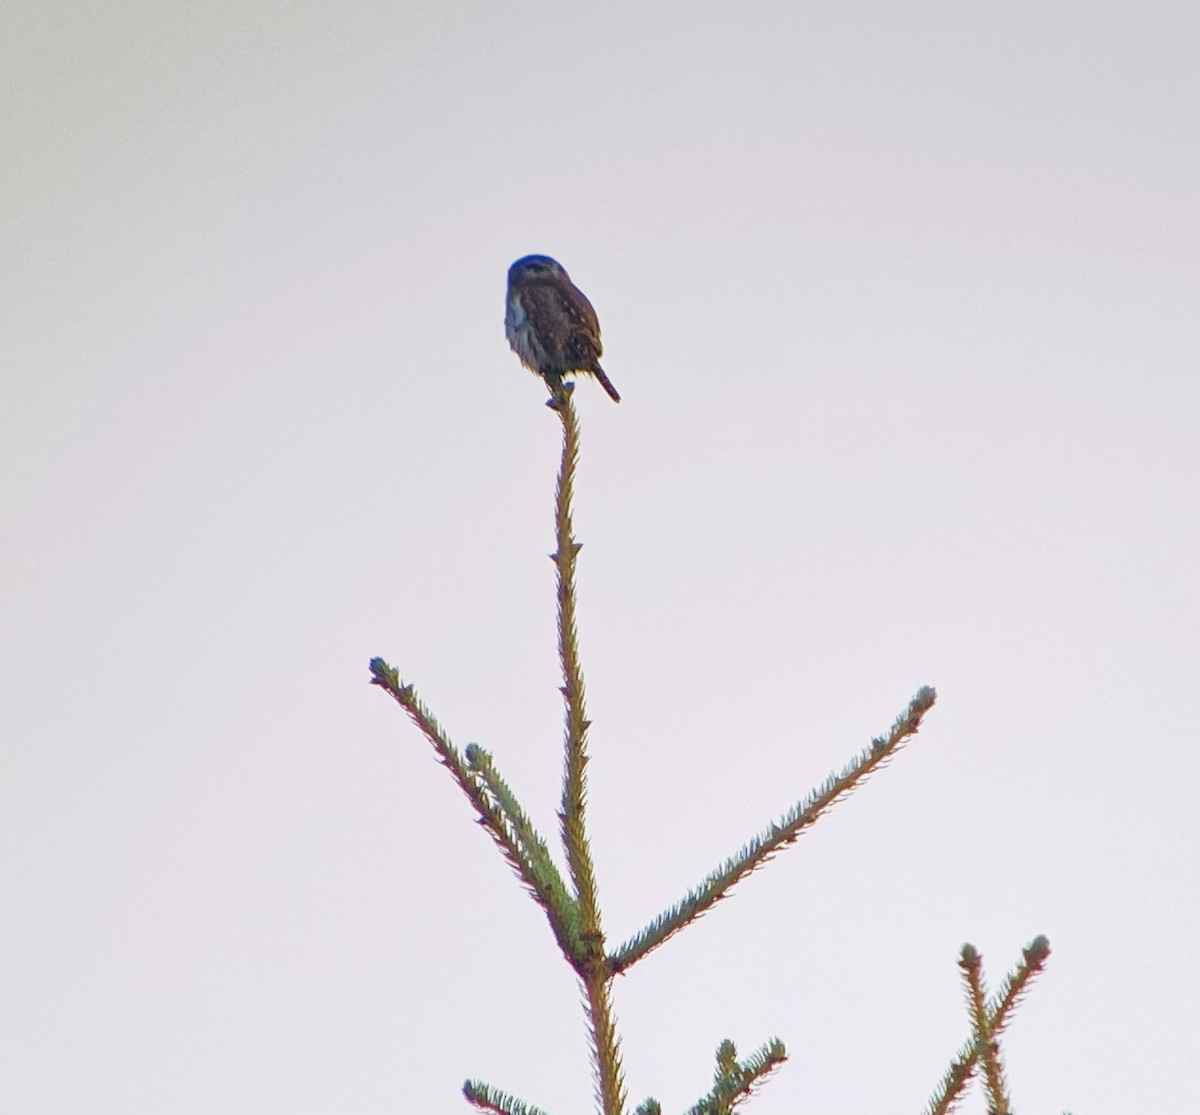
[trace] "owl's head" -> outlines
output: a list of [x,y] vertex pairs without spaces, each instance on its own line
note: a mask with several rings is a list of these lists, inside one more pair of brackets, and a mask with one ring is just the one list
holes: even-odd
[[532,281],[550,279],[569,280],[567,272],[555,259],[544,255],[529,255],[514,262],[510,267],[508,276],[510,284],[528,280]]

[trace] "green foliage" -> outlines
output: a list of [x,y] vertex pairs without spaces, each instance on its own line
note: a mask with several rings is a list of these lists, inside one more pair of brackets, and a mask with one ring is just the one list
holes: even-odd
[[999,1036],[1011,1017],[1013,1010],[1035,976],[1041,972],[1050,954],[1049,941],[1043,936],[1038,936],[1024,949],[1022,961],[1006,978],[999,992],[993,998],[987,999],[982,976],[982,959],[972,945],[965,944],[960,953],[959,965],[963,972],[969,1012],[972,1018],[972,1036],[952,1063],[925,1109],[924,1115],[949,1115],[960,1100],[980,1061],[984,1061],[989,1110],[1000,1115],[1009,1111],[999,1056]]
[[[588,750],[585,693],[576,626],[575,570],[581,546],[574,536],[571,507],[579,450],[579,427],[569,383],[549,403],[563,425],[563,445],[555,499],[557,622],[564,705],[564,773],[559,827],[569,876],[565,881],[540,834],[497,769],[490,753],[473,743],[461,754],[408,684],[381,657],[370,660],[371,682],[386,691],[408,715],[467,797],[478,819],[526,889],[544,911],[558,947],[579,978],[584,993],[598,1110],[604,1115],[623,1115],[626,1103],[619,1039],[609,997],[613,979],[706,913],[742,880],[793,843],[836,803],[846,798],[913,738],[937,699],[933,688],[920,688],[890,729],[730,857],[676,903],[654,917],[630,939],[610,951],[604,934],[586,822]],[[999,1037],[1021,995],[1049,956],[1048,941],[1038,936],[1025,951],[1023,961],[1006,979],[997,997],[987,998],[980,957],[970,945],[964,946],[960,958],[973,1034],[951,1065],[925,1111],[926,1115],[949,1115],[976,1069],[981,1065],[991,1113],[1007,1115],[1009,1108],[1000,1055]],[[774,1038],[740,1062],[733,1041],[723,1041],[717,1050],[713,1087],[686,1115],[730,1115],[787,1057],[783,1043]],[[482,1082],[467,1080],[463,1091],[470,1104],[496,1115],[545,1115],[540,1110]],[[659,1102],[649,1097],[636,1108],[636,1115],[662,1115]]]

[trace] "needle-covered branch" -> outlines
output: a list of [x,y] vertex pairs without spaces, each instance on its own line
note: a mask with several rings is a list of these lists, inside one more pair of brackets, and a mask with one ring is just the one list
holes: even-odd
[[989,1115],[1009,1115],[1009,1104],[1005,1087],[998,1043],[995,1038],[992,1020],[987,1009],[987,997],[980,954],[972,945],[966,944],[962,949],[959,964],[963,974],[964,990],[971,1019],[975,1043],[982,1065],[988,1099]]
[[555,500],[556,550],[551,556],[556,565],[558,640],[563,681],[562,690],[565,707],[565,747],[563,793],[560,817],[565,853],[579,905],[583,932],[594,938],[599,931],[596,886],[585,826],[587,746],[586,735],[590,724],[586,716],[584,681],[580,661],[576,623],[575,565],[581,545],[574,539],[572,513],[573,486],[579,451],[579,428],[571,392],[565,391],[553,401],[563,427],[562,455]]
[[919,729],[923,719],[936,701],[936,692],[926,686],[918,691],[886,736],[877,738],[839,774],[831,775],[822,786],[805,797],[768,829],[754,838],[676,905],[659,916],[644,929],[613,952],[608,961],[614,974],[624,971],[703,914],[727,894],[734,885],[792,843],[826,811],[862,784],[870,774],[886,763]]
[[[1042,971],[1050,955],[1049,942],[1045,936],[1037,936],[1023,951],[1023,959],[1012,972],[1007,975],[1001,987],[986,1003],[987,1024],[993,1043],[997,1040],[1011,1018],[1013,1011],[1034,977]],[[960,1101],[983,1053],[977,1032],[965,1044],[943,1077],[924,1111],[923,1115],[949,1115]],[[962,952],[965,958],[967,949],[975,951],[967,944]]]
[[541,1109],[517,1099],[480,1081],[469,1080],[464,1083],[463,1092],[468,1101],[477,1108],[498,1115],[547,1115]]
[[716,1052],[716,1067],[713,1090],[689,1109],[686,1115],[730,1115],[738,1104],[748,1098],[752,1090],[787,1059],[786,1049],[779,1039],[773,1038],[743,1062],[738,1062],[735,1044],[728,1039],[722,1042]]
[[473,742],[466,748],[465,757],[471,770],[483,783],[498,806],[516,840],[522,856],[536,883],[535,897],[546,910],[553,926],[564,926],[571,947],[563,950],[569,962],[575,963],[581,954],[578,906],[570,895],[544,841],[517,800],[511,789],[495,768],[491,753]]
[[585,993],[599,1111],[607,1115],[622,1115],[625,1103],[625,1087],[609,989],[612,974],[608,970],[592,858],[586,827],[587,716],[576,626],[575,564],[581,547],[574,537],[572,514],[573,482],[579,454],[579,428],[570,388],[566,388],[551,401],[563,427],[562,454],[555,499],[556,549],[551,556],[556,565],[558,635],[565,709],[565,751],[562,802],[560,820],[565,853],[579,913],[580,951],[574,963]]
[[1027,991],[1034,977],[1043,971],[1050,954],[1049,940],[1040,934],[1024,949],[1021,962],[1006,976],[999,989],[989,1001],[989,1011],[993,1035],[998,1039],[1009,1022],[1016,1006]]
[[[579,950],[578,917],[572,910],[573,904],[547,853],[544,858],[529,855],[530,837],[520,833],[522,821],[533,831],[519,805],[515,816],[509,816],[481,773],[472,769],[416,694],[413,685],[402,683],[396,670],[379,657],[371,660],[372,683],[381,687],[402,707],[434,748],[438,758],[449,771],[474,808],[480,821],[514,871],[546,913],[557,942],[566,957],[573,962]],[[515,799],[508,790],[508,800],[515,806]],[[533,832],[533,841],[541,840]]]

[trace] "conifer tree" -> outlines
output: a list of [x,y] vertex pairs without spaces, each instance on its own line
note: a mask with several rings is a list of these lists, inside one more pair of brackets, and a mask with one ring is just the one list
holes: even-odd
[[[558,643],[563,682],[565,755],[559,831],[568,871],[564,879],[540,834],[497,769],[490,752],[473,743],[460,752],[413,688],[381,657],[370,660],[371,681],[389,694],[410,717],[469,801],[478,819],[547,919],[558,948],[580,980],[587,1012],[587,1028],[599,1115],[625,1115],[628,1105],[621,1063],[620,1040],[611,1005],[611,982],[725,898],[734,886],[796,840],[835,804],[845,798],[914,738],[937,698],[933,688],[920,687],[890,728],[717,867],[673,905],[654,916],[629,939],[612,947],[604,934],[586,821],[589,724],[576,624],[576,562],[581,546],[574,536],[572,517],[573,485],[579,454],[579,427],[571,383],[561,383],[548,405],[562,423],[562,449],[555,499]],[[1008,1115],[1010,1109],[999,1038],[1023,992],[1044,966],[1051,950],[1041,935],[1025,948],[1022,958],[994,995],[986,993],[980,954],[969,944],[963,945],[959,960],[972,1031],[933,1093],[923,1115],[950,1115],[976,1073],[983,1081],[990,1115]],[[728,1038],[717,1047],[712,1087],[687,1110],[687,1115],[728,1115],[788,1058],[783,1042],[774,1037],[743,1058]],[[482,1081],[468,1079],[462,1089],[471,1105],[496,1115],[544,1115],[541,1109]],[[648,1097],[636,1106],[634,1115],[662,1115],[659,1101]]]

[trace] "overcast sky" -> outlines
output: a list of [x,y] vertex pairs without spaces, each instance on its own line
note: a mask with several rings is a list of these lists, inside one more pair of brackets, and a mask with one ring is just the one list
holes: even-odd
[[918,1112],[969,1031],[955,957],[973,941],[994,987],[1039,932],[1054,953],[1005,1037],[1011,1095],[1022,1114],[1169,1115],[1200,1110],[1198,811],[1200,697],[1200,8],[1194,3],[533,3],[214,0],[99,4],[8,0],[0,24],[0,1105],[12,1113],[295,1115],[462,1111],[461,1081],[477,1076],[559,1115],[593,1107],[579,993],[545,926],[419,734],[367,677],[377,653],[413,682],[457,743],[485,745],[547,837],[555,837],[562,739],[550,553],[559,425],[503,338],[505,270],[530,251],[558,257],[598,309],[619,407],[589,380],[576,391],[584,439],[578,486],[580,632],[592,720],[591,819],[606,930],[622,941],[888,726],[922,684],[941,694],[925,730],[887,769],[709,915],[622,978],[614,988],[631,1102],[652,1094],[677,1113],[707,1091],[721,1038],[748,1052],[778,1034],[792,1059],[750,1104],[756,1114]]

